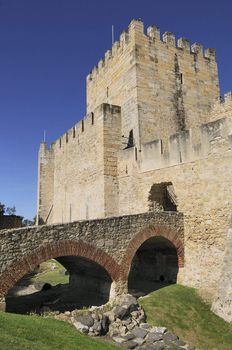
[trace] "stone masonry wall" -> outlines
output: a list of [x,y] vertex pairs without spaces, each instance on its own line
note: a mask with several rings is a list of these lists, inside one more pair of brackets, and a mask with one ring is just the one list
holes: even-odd
[[212,306],[212,310],[217,314],[222,317],[228,322],[232,322],[232,278],[231,280],[232,272],[232,222],[231,222],[227,237],[225,253],[222,268],[222,273],[220,279],[217,293],[214,302]]
[[176,47],[175,36],[167,31],[161,41],[159,28],[149,27],[145,35],[142,21],[134,20],[130,23],[128,30],[122,33],[119,42],[115,42],[111,50],[107,51],[106,55],[93,70],[87,78],[87,111],[91,112],[94,108],[103,102],[111,103],[122,107],[122,135],[128,136],[131,129],[133,129],[136,146],[140,149],[142,143],[151,141],[158,137],[164,139],[173,133],[194,127],[208,121],[207,116],[216,98],[220,98],[217,65],[215,55],[215,50],[211,49],[204,50],[200,44],[194,44],[190,47],[189,40],[180,38]]
[[[39,163],[39,176],[38,213],[43,222],[49,223],[68,222],[80,219],[97,218],[112,215],[112,201],[117,203],[118,190],[117,189],[117,151],[120,146],[120,131],[121,127],[120,108],[103,104],[99,107],[71,129],[59,139],[53,143],[50,149],[46,149],[46,145],[42,143],[40,148]],[[113,212],[117,212],[116,206]]]
[[131,263],[136,251],[143,242],[154,236],[162,236],[168,239],[173,243],[177,250],[180,271],[184,265],[183,226],[183,215],[180,213],[145,213],[140,215],[125,216],[114,218],[75,222],[67,224],[37,226],[19,229],[5,230],[0,231],[0,297],[5,296],[7,292],[18,280],[35,267],[42,262],[52,258],[68,256],[78,256],[87,258],[97,263],[106,269],[114,283],[122,280],[126,283]]
[[[149,211],[149,193],[153,184],[172,182],[177,200],[177,210],[184,213],[185,231],[185,268],[184,275],[178,280],[187,285],[201,289],[206,296],[212,299],[220,277],[226,241],[225,241],[229,223],[229,218],[232,208],[231,166],[232,162],[232,148],[230,140],[231,131],[225,118],[206,124],[201,130],[204,144],[198,147],[198,153],[183,153],[182,162],[175,155],[174,148],[179,146],[171,145],[168,157],[156,151],[156,143],[153,149],[142,151],[136,161],[134,149],[121,151],[119,171],[119,202],[120,214],[125,214]],[[166,161],[161,162],[162,156]]]

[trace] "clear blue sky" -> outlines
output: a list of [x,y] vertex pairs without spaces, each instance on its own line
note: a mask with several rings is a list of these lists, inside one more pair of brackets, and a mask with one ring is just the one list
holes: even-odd
[[161,27],[161,32],[168,31],[175,33],[177,37],[186,37],[192,42],[200,42],[206,47],[216,47],[217,53],[222,94],[232,89],[232,1],[228,0],[215,1],[203,0],[188,1],[168,0],[163,1],[149,0],[138,1],[134,0],[20,0],[0,0],[0,201],[9,206],[16,205],[17,213],[31,219],[36,212],[37,170],[37,152],[44,130],[46,130],[48,143],[53,141],[85,115],[85,78],[91,69],[111,46],[111,24],[115,25],[116,39],[122,30],[126,29],[132,18],[141,18],[146,26],[153,24]]

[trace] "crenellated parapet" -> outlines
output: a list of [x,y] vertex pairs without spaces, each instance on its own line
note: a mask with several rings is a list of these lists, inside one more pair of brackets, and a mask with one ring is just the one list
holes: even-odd
[[223,118],[203,124],[199,127],[179,132],[169,136],[168,140],[157,139],[153,141],[143,144],[139,153],[135,146],[121,151],[121,157],[120,176],[128,176],[136,172],[140,171],[142,172],[171,167],[202,159],[212,155],[220,155],[227,151],[232,151],[232,130],[229,123],[228,118]]
[[87,76],[87,81],[91,81],[96,78],[98,74],[101,74],[103,68],[105,70],[111,62],[128,49],[128,45],[136,43],[136,39],[141,35],[147,43],[162,44],[166,49],[170,49],[174,48],[181,52],[189,53],[190,55],[194,55],[196,59],[200,58],[204,58],[208,62],[212,61],[216,62],[216,50],[213,48],[207,48],[204,50],[202,45],[198,43],[193,43],[191,46],[189,40],[185,38],[181,38],[177,39],[173,33],[168,31],[164,32],[162,36],[159,28],[153,25],[148,27],[145,33],[144,25],[142,21],[133,19],[127,29],[122,32],[118,41],[113,42],[112,48],[106,51],[104,56],[98,63],[91,71]]

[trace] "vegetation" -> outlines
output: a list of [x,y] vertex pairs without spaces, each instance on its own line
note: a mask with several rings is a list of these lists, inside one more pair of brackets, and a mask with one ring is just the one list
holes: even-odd
[[220,318],[210,311],[210,306],[203,301],[197,294],[197,291],[194,289],[177,285],[172,285],[158,290],[145,297],[139,299],[139,301],[145,310],[147,316],[147,320],[150,324],[167,327],[171,331],[175,333],[183,340],[190,344],[194,344],[200,350],[232,350],[232,326]]
[[41,264],[37,270],[36,269],[36,274],[33,273],[32,277],[30,277],[30,284],[34,284],[37,282],[49,283],[54,286],[54,285],[61,284],[65,284],[69,282],[69,276],[66,275],[64,267],[58,262],[54,259],[52,259]]
[[[15,206],[11,207],[6,207],[6,205],[0,202],[0,216],[3,216],[7,214],[7,215],[12,216],[16,216],[16,208]],[[26,219],[25,220],[22,216],[18,216],[22,219],[22,222],[23,226],[30,226],[35,225],[36,219],[36,217],[35,216],[32,220]]]
[[6,208],[5,204],[4,204],[0,202],[0,216],[3,216],[6,212],[9,215],[16,215],[16,208],[15,206],[11,207],[8,207]]
[[60,350],[95,350],[99,349],[104,350],[115,350],[120,348],[111,345],[111,344],[88,337],[81,334],[72,326],[64,322],[42,317],[32,316],[26,316],[4,313],[0,313],[0,345],[1,350],[18,350],[22,349],[27,350]]

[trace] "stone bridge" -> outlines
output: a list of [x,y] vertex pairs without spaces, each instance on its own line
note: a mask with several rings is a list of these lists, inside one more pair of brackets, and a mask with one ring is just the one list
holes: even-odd
[[[111,281],[111,296],[122,291],[127,291],[127,283],[133,259],[141,246],[148,242],[147,247],[151,246],[158,249],[164,244],[166,251],[175,249],[178,270],[184,266],[184,233],[183,214],[175,212],[164,212],[160,213],[150,212],[141,214],[85,221],[81,221],[63,224],[47,225],[0,231],[0,296],[3,301],[9,290],[24,276],[44,261],[55,258],[59,261],[69,270],[70,274],[78,274],[78,260],[82,269],[92,268],[91,263],[95,264],[95,275],[99,276],[103,269]],[[75,257],[80,259],[75,261],[71,259]]]

